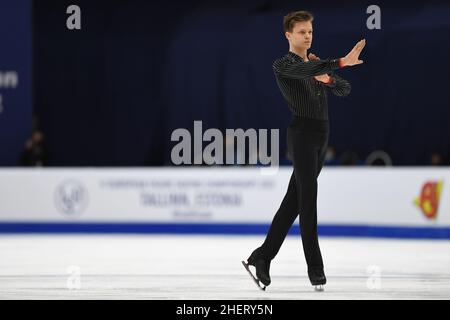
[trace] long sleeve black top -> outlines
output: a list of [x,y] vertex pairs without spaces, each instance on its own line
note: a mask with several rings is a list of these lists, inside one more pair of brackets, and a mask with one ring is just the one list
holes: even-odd
[[[287,54],[273,63],[273,68],[278,86],[290,109],[295,116],[300,117],[324,120],[328,120],[328,113],[327,90],[338,96],[345,96],[349,94],[351,90],[351,86],[349,82],[336,75],[333,71],[341,68],[339,59],[330,59],[306,62],[299,56],[292,52],[288,52]],[[332,80],[326,84],[315,79],[314,76],[328,74]]]

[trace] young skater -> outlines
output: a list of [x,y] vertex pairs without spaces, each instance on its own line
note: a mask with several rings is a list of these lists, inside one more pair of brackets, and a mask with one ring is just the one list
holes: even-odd
[[[365,40],[360,40],[344,58],[323,60],[311,53],[307,54],[313,39],[313,15],[306,11],[297,11],[287,14],[284,18],[284,26],[285,36],[289,43],[289,52],[284,56],[273,63],[273,69],[278,86],[293,115],[287,130],[288,149],[293,163],[293,170],[287,191],[277,212],[274,217],[264,243],[258,248],[254,250],[246,262],[242,261],[244,266],[260,288],[264,290],[270,284],[271,280],[269,272],[271,260],[276,256],[291,226],[299,215],[300,221],[300,227],[304,253],[308,269],[308,274],[311,284],[318,290],[322,291],[326,281],[323,262],[319,246],[317,230],[317,180],[323,165],[328,144],[329,130],[327,95],[329,90],[334,94],[341,97],[346,96],[350,93],[351,87],[347,81],[334,74],[334,70],[364,63],[358,58],[365,45]],[[256,270],[256,278],[251,272],[249,266],[254,266]]]

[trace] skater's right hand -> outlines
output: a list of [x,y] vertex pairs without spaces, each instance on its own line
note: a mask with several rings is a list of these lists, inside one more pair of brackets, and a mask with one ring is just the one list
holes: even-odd
[[366,43],[365,39],[359,41],[349,53],[343,58],[342,59],[342,65],[345,66],[351,66],[361,64],[364,62],[361,60],[359,60],[359,56],[364,47]]

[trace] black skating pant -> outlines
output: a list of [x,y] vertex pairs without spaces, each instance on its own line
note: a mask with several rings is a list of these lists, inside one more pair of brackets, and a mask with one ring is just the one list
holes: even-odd
[[288,188],[280,206],[274,217],[263,245],[254,251],[255,256],[265,259],[271,260],[276,256],[291,226],[299,215],[300,227],[303,247],[308,269],[323,269],[323,262],[319,246],[317,230],[317,180],[324,163],[329,134],[329,121],[293,117],[288,127],[287,132],[288,151],[293,163],[293,169]]

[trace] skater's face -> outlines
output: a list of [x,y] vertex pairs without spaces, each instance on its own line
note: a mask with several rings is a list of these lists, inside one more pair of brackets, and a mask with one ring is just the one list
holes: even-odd
[[298,22],[293,26],[292,32],[286,31],[285,35],[289,42],[290,46],[300,50],[307,50],[311,47],[312,43],[313,35],[313,29],[311,20],[304,22]]

